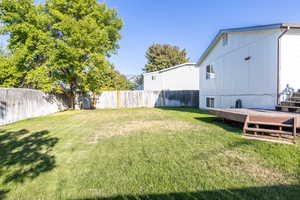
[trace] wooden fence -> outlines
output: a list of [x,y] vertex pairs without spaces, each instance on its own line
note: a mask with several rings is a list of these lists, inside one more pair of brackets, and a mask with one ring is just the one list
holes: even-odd
[[68,109],[68,98],[64,95],[52,94],[48,94],[41,91],[37,90],[18,88],[0,88],[0,125],[4,125],[21,120],[33,117],[43,116]]
[[[48,94],[38,90],[25,89],[19,88],[0,88],[0,126],[21,120],[33,117],[43,116],[68,109],[70,100],[67,95],[59,94]],[[189,91],[105,91],[100,94],[102,95],[97,96],[96,108],[127,108],[150,107],[177,106],[182,106],[199,107],[199,91],[194,91]],[[88,95],[79,95],[77,103],[77,108],[91,109],[93,99],[92,95],[86,94]]]
[[[97,98],[96,108],[124,108],[153,107],[162,107],[166,106],[171,107],[181,106],[198,107],[199,105],[199,91],[191,90],[169,91],[106,91],[101,93]],[[87,108],[90,107],[88,104],[83,107]]]

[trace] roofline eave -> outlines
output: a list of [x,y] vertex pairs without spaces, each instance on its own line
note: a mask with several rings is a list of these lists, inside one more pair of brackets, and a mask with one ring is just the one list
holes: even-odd
[[197,63],[192,62],[188,62],[186,63],[185,63],[173,66],[168,68],[162,69],[158,71],[150,72],[143,73],[143,75],[148,74],[160,73],[171,70],[177,68],[182,67],[188,65],[192,65],[196,66]]
[[255,31],[269,30],[276,29],[283,29],[287,28],[300,29],[300,24],[293,24],[281,23],[277,23],[279,24],[274,24],[255,26],[245,27],[237,28],[225,29],[221,29],[218,33],[214,38],[208,47],[201,56],[197,63],[197,66],[200,66],[208,55],[218,42],[222,36],[223,34],[228,33],[240,32]]

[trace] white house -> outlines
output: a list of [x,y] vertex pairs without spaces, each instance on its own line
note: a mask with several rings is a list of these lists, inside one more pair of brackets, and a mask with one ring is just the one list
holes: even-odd
[[300,25],[296,24],[272,24],[267,25],[220,30],[214,39],[199,60],[197,64],[200,68],[200,108],[231,108],[236,106],[237,100],[241,101],[242,107],[249,108],[257,108],[274,109],[276,105],[283,100],[283,92],[288,85],[295,90],[300,89]]
[[144,78],[144,90],[199,90],[199,68],[196,67],[196,63],[185,63],[179,65],[164,69],[159,71],[146,73],[143,74]]

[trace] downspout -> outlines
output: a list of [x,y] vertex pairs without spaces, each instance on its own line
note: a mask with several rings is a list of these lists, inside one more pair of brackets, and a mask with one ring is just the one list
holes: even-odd
[[280,34],[277,40],[277,105],[281,104],[280,103],[280,83],[281,75],[280,77],[281,65],[281,45],[280,41],[283,36],[287,33],[290,28],[288,25],[285,30]]

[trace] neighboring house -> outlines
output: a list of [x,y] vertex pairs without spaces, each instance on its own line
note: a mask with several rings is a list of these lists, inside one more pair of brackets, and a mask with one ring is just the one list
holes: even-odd
[[197,64],[200,68],[200,108],[232,108],[241,103],[242,107],[251,108],[257,108],[274,109],[277,104],[284,100],[284,92],[289,84],[295,91],[300,89],[300,25],[294,24],[272,24],[270,25],[238,28],[221,30],[214,39],[206,51],[202,55]]
[[144,78],[144,90],[199,90],[199,68],[196,67],[196,63],[185,63],[179,65],[168,68],[158,71],[146,73],[143,74]]

